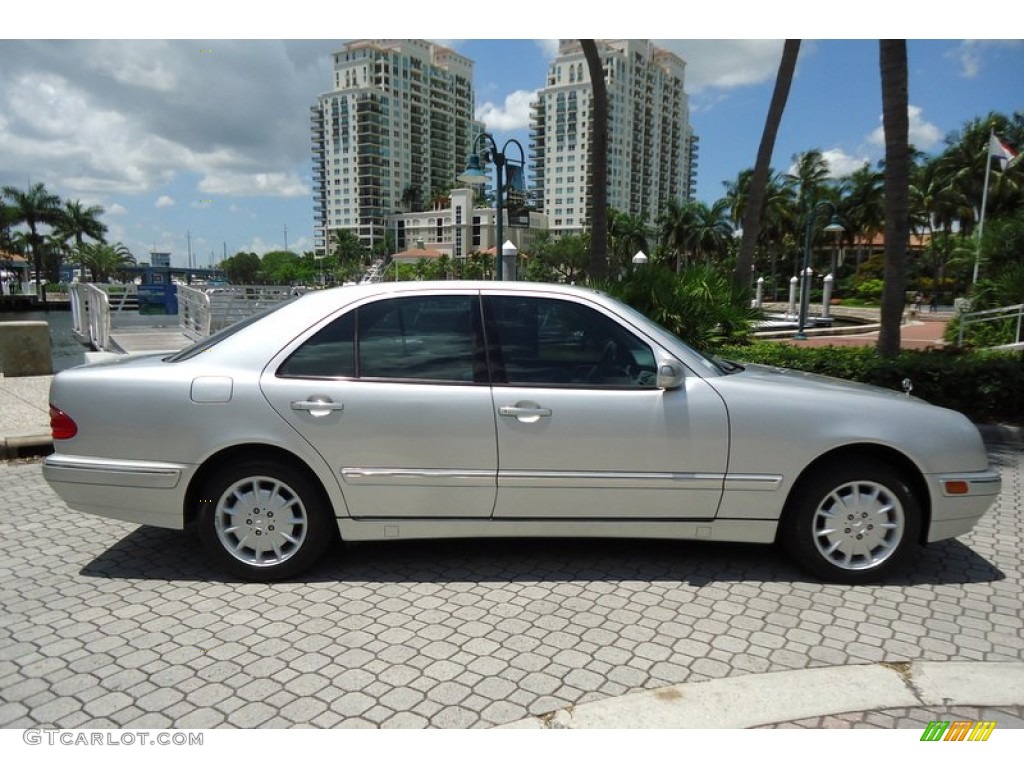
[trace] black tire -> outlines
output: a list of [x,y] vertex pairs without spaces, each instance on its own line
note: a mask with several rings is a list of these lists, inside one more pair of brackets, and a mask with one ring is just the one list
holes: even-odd
[[248,581],[265,582],[289,578],[311,567],[337,536],[330,505],[320,487],[304,473],[291,467],[263,460],[252,460],[228,467],[218,472],[205,483],[201,493],[198,520],[199,535],[212,560],[218,568]]
[[822,580],[848,584],[864,584],[878,581],[902,564],[917,545],[921,528],[920,504],[903,476],[881,462],[863,459],[832,463],[813,469],[794,491],[781,524],[781,542],[800,566]]

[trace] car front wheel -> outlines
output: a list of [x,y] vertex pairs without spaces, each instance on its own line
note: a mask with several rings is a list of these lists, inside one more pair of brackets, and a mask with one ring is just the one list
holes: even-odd
[[844,465],[832,464],[819,469],[798,488],[783,521],[782,540],[794,559],[808,571],[825,580],[850,584],[859,584],[877,581],[904,561],[918,540],[921,523],[920,506],[908,485],[898,473],[878,462],[861,460]]
[[224,570],[249,581],[271,581],[290,577],[312,566],[323,553],[334,535],[328,503],[319,487],[304,474],[289,467],[260,461],[241,464],[220,472],[205,485],[201,498],[199,529],[201,539],[216,564]]

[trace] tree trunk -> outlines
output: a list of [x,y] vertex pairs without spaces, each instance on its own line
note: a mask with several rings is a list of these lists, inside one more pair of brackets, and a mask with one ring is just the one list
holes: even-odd
[[877,348],[881,356],[892,357],[899,353],[901,339],[900,328],[904,309],[909,231],[909,169],[910,165],[908,103],[908,70],[906,40],[880,40],[880,63],[885,141],[885,162],[884,183],[886,216],[885,229],[884,280],[881,311],[881,325]]
[[602,64],[595,40],[580,40],[590,76],[592,92],[592,110],[590,115],[591,135],[590,147],[591,155],[591,207],[590,216],[591,228],[589,265],[587,270],[588,276],[593,279],[606,277],[608,271],[607,254],[608,227],[607,214],[607,172],[608,106],[607,91]]
[[801,40],[786,40],[784,46],[773,93],[763,132],[749,189],[748,199],[742,222],[743,235],[734,273],[734,284],[738,289],[749,290],[749,279],[756,245],[774,146],[791,85],[800,47]]

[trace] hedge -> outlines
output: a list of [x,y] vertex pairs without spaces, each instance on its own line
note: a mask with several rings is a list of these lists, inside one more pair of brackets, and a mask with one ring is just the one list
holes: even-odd
[[1013,352],[969,351],[953,348],[937,350],[904,350],[895,358],[882,358],[872,347],[803,347],[771,342],[758,342],[750,345],[722,347],[716,352],[718,356],[739,362],[757,363],[804,371],[871,384],[902,392],[902,381],[909,377],[913,386],[912,394],[931,403],[960,411],[977,423],[1024,424],[1024,354]]

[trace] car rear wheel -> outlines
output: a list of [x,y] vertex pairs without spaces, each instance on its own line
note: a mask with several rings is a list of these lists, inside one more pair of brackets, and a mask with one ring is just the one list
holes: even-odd
[[876,581],[900,565],[910,553],[919,537],[921,522],[920,506],[909,486],[900,474],[880,462],[863,460],[842,464],[831,464],[816,470],[796,491],[783,521],[782,540],[794,559],[808,571],[825,580],[850,584],[858,584]]
[[334,537],[328,503],[319,487],[304,474],[289,467],[262,461],[254,461],[228,468],[210,479],[204,487],[199,517],[200,537],[215,563],[224,570],[249,581],[271,581],[290,577],[307,569],[317,561]]

